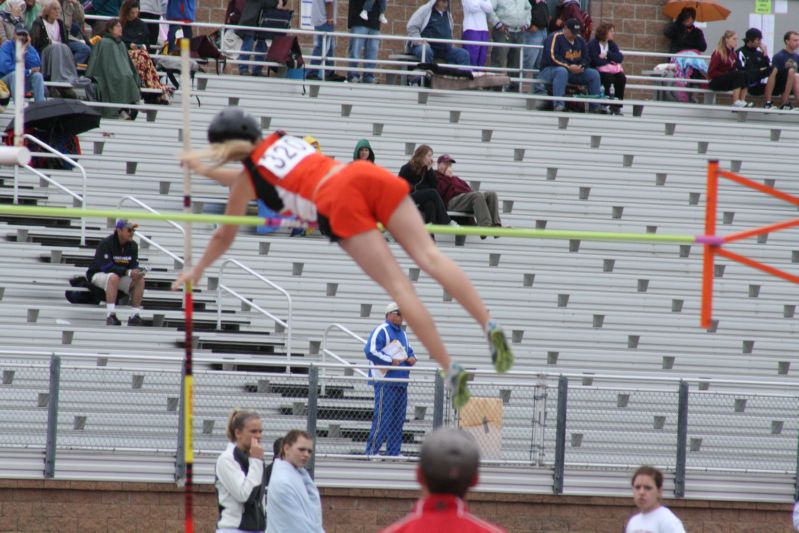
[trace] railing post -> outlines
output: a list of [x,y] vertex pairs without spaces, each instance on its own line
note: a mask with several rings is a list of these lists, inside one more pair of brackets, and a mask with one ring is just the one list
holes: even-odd
[[680,381],[678,393],[677,444],[676,461],[674,487],[674,493],[675,497],[684,497],[685,493],[686,458],[687,448],[688,418],[688,404],[689,390],[687,381]]
[[177,424],[178,424],[176,455],[175,480],[180,483],[185,477],[186,468],[184,444],[185,440],[184,414],[185,412],[185,366],[182,365],[180,391],[180,397]]
[[[326,74],[327,61],[328,49],[328,44],[327,35],[323,33],[321,36],[322,51],[321,66],[321,73],[320,80],[324,81]],[[316,39],[320,36],[315,36]]]
[[794,501],[799,501],[799,435],[797,438],[796,467],[795,485],[794,489]]
[[553,476],[553,494],[562,494],[563,490],[565,462],[566,428],[567,408],[568,378],[564,376],[560,376],[558,382],[557,424],[556,429],[555,458]]
[[53,478],[55,473],[58,410],[60,382],[60,374],[61,360],[60,356],[52,355],[50,362],[49,385],[48,414],[46,436],[44,478]]
[[434,392],[433,419],[432,423],[434,429],[441,427],[443,425],[445,396],[444,391],[444,383],[443,378],[439,372],[435,372]]
[[[307,424],[306,430],[312,437],[314,441],[314,446],[316,447],[317,422],[318,406],[318,400],[319,370],[317,366],[311,365],[309,369],[308,380],[309,387],[308,392],[308,401]],[[314,471],[315,461],[313,453],[306,468],[313,479]]]

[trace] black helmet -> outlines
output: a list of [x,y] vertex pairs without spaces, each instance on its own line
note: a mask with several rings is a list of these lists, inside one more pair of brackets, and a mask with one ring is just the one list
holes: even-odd
[[248,114],[238,107],[228,107],[217,114],[212,120],[208,128],[208,141],[211,143],[221,143],[226,141],[235,139],[246,140],[254,142],[261,138],[261,130],[255,118]]

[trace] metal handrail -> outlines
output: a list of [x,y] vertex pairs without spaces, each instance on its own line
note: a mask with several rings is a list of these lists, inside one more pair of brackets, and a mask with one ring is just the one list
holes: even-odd
[[[117,204],[117,208],[121,209],[122,205],[127,201],[131,201],[149,212],[156,214],[159,212],[152,208],[143,202],[132,196],[128,195],[119,200]],[[183,227],[175,222],[168,219],[166,222],[180,231],[182,235],[185,235],[185,231]]]
[[[322,364],[326,364],[326,356],[329,355],[339,362],[353,368],[357,372],[363,376],[368,378],[368,373],[364,372],[351,363],[342,358],[327,348],[327,343],[328,335],[332,330],[337,329],[358,341],[363,345],[367,342],[361,337],[342,325],[337,323],[335,323],[328,326],[325,330],[322,341]],[[322,378],[326,377],[326,367],[322,366]]]
[[[292,325],[293,303],[290,294],[284,289],[234,258],[224,258],[219,268],[219,276],[217,286],[217,329],[221,329],[222,299],[222,295],[221,291],[223,288],[232,295],[249,306],[275,321],[286,329],[286,339],[287,365],[286,372],[290,374],[292,349]],[[287,321],[284,321],[273,314],[257,305],[235,291],[227,287],[222,284],[225,266],[231,263],[265,283],[285,296],[288,302],[288,312]]]
[[[81,172],[82,178],[82,195],[78,195],[51,178],[38,171],[29,165],[20,165],[46,181],[54,185],[79,201],[84,209],[88,207],[86,200],[87,194],[87,175],[85,169],[78,162],[53,148],[39,139],[29,134],[24,134],[23,138],[34,143],[52,154],[56,157],[65,161],[77,168]],[[85,246],[85,219],[81,217],[81,238],[80,242],[81,246]],[[18,203],[18,180],[14,179],[14,204]]]

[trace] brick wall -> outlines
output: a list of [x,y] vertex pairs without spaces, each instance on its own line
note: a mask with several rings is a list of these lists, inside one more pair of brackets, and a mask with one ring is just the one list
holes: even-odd
[[[61,533],[178,533],[183,531],[183,491],[171,484],[61,481],[43,480],[0,480],[0,531],[26,533],[56,532]],[[476,493],[470,497],[471,510],[477,515],[500,524],[511,533],[617,533],[634,509],[629,498],[618,498]],[[666,503],[680,516],[691,533],[791,533],[790,505],[743,502],[725,502],[686,500]],[[412,491],[322,488],[326,533],[374,533],[407,513],[418,494]],[[214,532],[217,509],[213,486],[201,485],[196,488],[194,499],[195,530],[199,533]]]

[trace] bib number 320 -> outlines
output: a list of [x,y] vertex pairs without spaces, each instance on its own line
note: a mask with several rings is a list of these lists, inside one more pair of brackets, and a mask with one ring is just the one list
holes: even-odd
[[316,152],[312,146],[301,139],[289,136],[284,136],[266,150],[260,160],[259,164],[278,178],[283,180],[304,158]]

